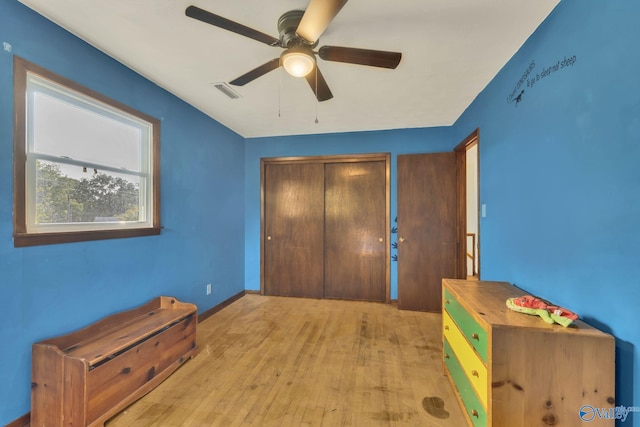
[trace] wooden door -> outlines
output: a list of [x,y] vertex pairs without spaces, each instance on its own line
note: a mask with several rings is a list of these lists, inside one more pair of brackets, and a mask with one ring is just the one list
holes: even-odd
[[375,162],[327,163],[325,169],[325,297],[329,298],[386,301],[386,259],[387,255],[386,206],[386,164],[382,161]]
[[316,163],[289,163],[287,164],[266,164],[264,171],[264,293],[270,295],[323,298],[324,242],[324,165]]
[[398,303],[400,309],[437,312],[441,310],[441,279],[456,277],[457,257],[457,239],[456,166],[455,152],[445,153],[406,155],[398,156]]

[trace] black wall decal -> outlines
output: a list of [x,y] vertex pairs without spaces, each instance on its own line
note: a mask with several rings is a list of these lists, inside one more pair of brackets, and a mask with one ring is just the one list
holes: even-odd
[[522,101],[525,91],[524,86],[526,82],[526,89],[532,89],[538,82],[556,72],[571,67],[577,62],[577,55],[573,55],[569,56],[565,56],[555,62],[542,67],[542,71],[535,73],[536,63],[533,59],[523,74],[515,85],[512,91],[507,97],[507,103],[517,105]]
[[391,234],[395,234],[396,236],[394,236],[392,243],[392,251],[391,260],[395,262],[399,261],[398,260],[397,250],[398,248],[397,235],[398,231],[397,224],[397,215],[394,220],[394,222],[396,225],[392,226],[391,230]]

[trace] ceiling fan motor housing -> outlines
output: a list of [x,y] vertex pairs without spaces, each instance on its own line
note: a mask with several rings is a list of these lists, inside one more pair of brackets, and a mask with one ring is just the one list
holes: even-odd
[[307,46],[313,48],[318,45],[318,40],[314,43],[310,43],[296,34],[296,31],[303,16],[306,11],[300,10],[293,10],[285,13],[278,19],[278,29],[281,46],[287,48],[294,46]]

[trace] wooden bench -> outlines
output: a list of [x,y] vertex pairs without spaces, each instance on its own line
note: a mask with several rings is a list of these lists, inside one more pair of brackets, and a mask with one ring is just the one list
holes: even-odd
[[34,344],[32,350],[31,426],[57,427],[62,426],[101,426],[107,420],[161,383],[184,362],[195,355],[196,341],[197,309],[196,305],[180,302],[174,298],[161,296],[140,307],[109,316],[81,330]]

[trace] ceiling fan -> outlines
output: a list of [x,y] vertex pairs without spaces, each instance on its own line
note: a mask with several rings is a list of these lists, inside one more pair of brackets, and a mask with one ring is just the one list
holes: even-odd
[[396,52],[334,46],[322,46],[317,52],[313,50],[318,44],[319,38],[337,14],[347,2],[347,0],[311,0],[305,11],[297,10],[287,11],[278,20],[279,39],[194,6],[188,6],[184,12],[187,16],[272,46],[285,49],[281,55],[229,82],[231,85],[242,86],[282,66],[292,76],[306,78],[318,101],[324,101],[334,97],[316,63],[316,55],[325,60],[392,69],[397,68],[403,54]]

